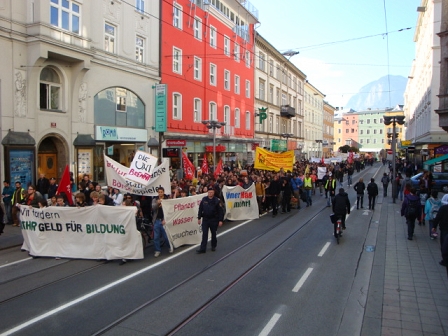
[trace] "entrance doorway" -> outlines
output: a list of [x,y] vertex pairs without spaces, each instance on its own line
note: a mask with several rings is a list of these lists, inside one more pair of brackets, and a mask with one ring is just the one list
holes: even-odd
[[58,177],[57,170],[57,154],[55,153],[48,153],[43,154],[39,153],[38,156],[38,175],[43,174],[48,178],[54,177],[56,178]]
[[43,174],[49,179],[53,177],[59,182],[66,164],[69,162],[69,150],[66,142],[59,137],[59,135],[54,135],[52,136],[48,136],[42,140],[38,148],[38,164],[37,171],[38,175]]

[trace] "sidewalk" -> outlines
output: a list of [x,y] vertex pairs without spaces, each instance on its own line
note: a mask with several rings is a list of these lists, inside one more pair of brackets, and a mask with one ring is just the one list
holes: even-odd
[[[428,224],[422,226],[416,225],[414,237],[412,241],[407,240],[407,228],[404,217],[400,216],[401,202],[398,198],[396,203],[392,203],[392,197],[382,197],[382,184],[378,182],[380,193],[375,211],[380,211],[380,216],[376,247],[361,335],[448,335],[448,280],[446,268],[439,265],[441,259],[440,244],[439,240],[430,240]],[[391,191],[389,187],[389,196]]]
[[0,250],[6,249],[9,248],[16,246],[17,246],[19,249],[23,242],[23,238],[20,227],[15,227],[11,225],[5,225],[4,232],[4,233],[0,235]]

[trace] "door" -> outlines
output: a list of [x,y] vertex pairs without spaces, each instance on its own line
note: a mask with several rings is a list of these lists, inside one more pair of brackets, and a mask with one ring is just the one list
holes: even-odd
[[49,180],[51,177],[55,177],[58,181],[57,166],[57,154],[53,153],[51,154],[45,153],[47,154],[38,154],[38,174],[45,174],[45,175]]

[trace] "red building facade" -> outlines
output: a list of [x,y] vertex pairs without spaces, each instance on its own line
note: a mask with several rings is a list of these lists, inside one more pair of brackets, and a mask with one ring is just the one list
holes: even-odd
[[[179,0],[175,1],[161,1],[161,84],[167,84],[167,132],[163,135],[167,139],[181,139],[187,141],[186,150],[192,162],[199,167],[206,152],[210,161],[214,160],[208,151],[213,148],[213,132],[215,132],[216,148],[220,145],[216,162],[221,157],[228,163],[246,160],[254,135],[254,25],[257,21],[257,12],[247,1],[243,6],[238,0],[219,1],[209,0],[207,5],[201,0]],[[225,123],[224,127],[208,129],[203,123],[206,119]]]

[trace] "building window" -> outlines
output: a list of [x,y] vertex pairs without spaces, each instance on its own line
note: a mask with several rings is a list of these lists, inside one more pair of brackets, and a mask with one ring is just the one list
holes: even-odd
[[383,118],[380,118],[379,121],[380,124],[383,124]]
[[265,81],[261,79],[259,79],[259,97],[258,97],[259,99],[264,101],[265,99]]
[[226,124],[226,126],[230,126],[230,107],[226,105],[224,108],[224,121]]
[[51,25],[74,33],[79,34],[80,20],[80,6],[72,0],[51,0],[50,7],[50,19]]
[[369,135],[370,134],[370,130],[366,130],[366,134]]
[[211,63],[210,64],[210,85],[216,86],[217,81],[216,74],[216,65]]
[[370,139],[366,139],[366,143],[369,144],[370,143]]
[[173,93],[173,97],[172,114],[173,119],[181,120],[182,118],[182,102],[181,95],[178,93]]
[[215,28],[212,26],[210,26],[210,46],[214,48],[218,47],[217,46],[216,40],[217,38],[217,33],[216,28]]
[[351,129],[351,133],[354,133],[354,129]]
[[274,102],[274,86],[272,85],[270,85],[269,98],[269,103],[273,104]]
[[373,139],[373,144],[376,144],[377,143],[377,139]]
[[240,48],[238,44],[236,42],[234,45],[234,60],[238,62],[240,61]]
[[141,37],[137,36],[136,39],[136,61],[142,63],[144,63],[144,44],[145,46],[144,39]]
[[240,128],[240,111],[237,107],[235,110],[235,128]]
[[261,52],[259,52],[259,69],[263,71],[265,71],[265,54]]
[[364,122],[364,120],[360,120],[359,123],[362,125]]
[[127,99],[127,90],[122,88],[117,88],[116,91],[116,97],[115,95],[116,101],[116,111],[119,112],[126,112],[127,110],[126,97]]
[[349,133],[349,129],[346,129],[346,133]]
[[370,119],[367,119],[366,123],[369,124],[370,124]]
[[377,130],[375,128],[373,131],[373,134],[377,134]]
[[363,139],[360,139],[360,143],[363,144]]
[[194,37],[199,40],[202,40],[202,23],[200,19],[196,17],[194,19]]
[[194,122],[201,122],[202,120],[202,104],[201,99],[197,98],[195,98],[194,101]]
[[381,143],[384,144],[384,139],[381,139]]
[[224,89],[228,91],[230,90],[230,71],[226,70],[224,72]]
[[182,29],[182,8],[177,4],[176,3],[173,7],[173,26],[177,28]]
[[182,74],[182,52],[180,49],[174,48],[173,49],[173,72],[175,73]]
[[363,130],[360,130],[360,135],[363,135]]
[[383,130],[381,128],[379,131],[379,134],[383,134]]
[[142,13],[146,12],[145,11],[144,9],[145,5],[145,0],[136,0],[136,10]]
[[224,37],[224,53],[226,56],[230,56],[230,41],[229,37],[225,36]]
[[246,98],[250,98],[250,82],[251,81],[247,80],[245,82],[245,96]]
[[106,52],[115,53],[116,53],[115,47],[116,43],[116,27],[107,23],[105,25],[105,45],[104,47]]
[[250,53],[251,52],[247,51],[245,53],[245,63],[247,68],[250,68],[251,62]]
[[354,120],[352,120],[352,124],[355,124],[357,122]]
[[216,103],[212,102],[210,102],[209,107],[209,120],[217,120],[216,105]]
[[342,132],[342,130],[340,129],[338,129],[338,133],[341,134]]
[[202,60],[198,57],[194,57],[194,79],[200,81],[202,80]]
[[40,77],[40,108],[46,110],[61,110],[61,81],[59,76],[55,70],[49,67],[45,67],[41,72]]
[[374,125],[375,124],[377,123],[377,119],[375,117],[373,120]]
[[250,130],[251,128],[251,123],[250,112],[248,111],[246,111],[245,116],[245,126],[246,130]]
[[235,76],[235,80],[234,78],[235,84],[234,82],[235,88],[235,94],[240,94],[240,77],[236,75]]

